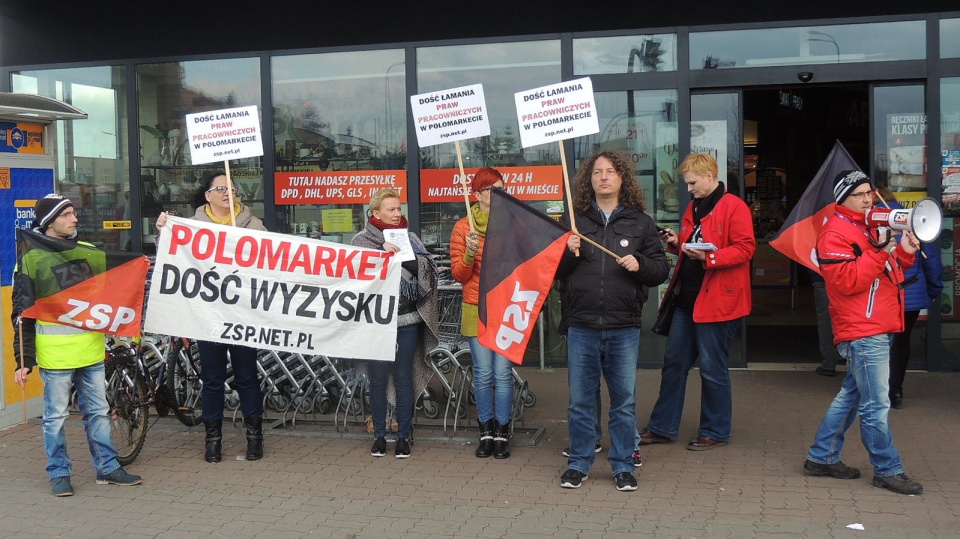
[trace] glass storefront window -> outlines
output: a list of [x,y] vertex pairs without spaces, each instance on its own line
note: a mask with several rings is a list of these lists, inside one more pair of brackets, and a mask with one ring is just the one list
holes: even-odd
[[[514,96],[515,92],[560,82],[560,42],[555,40],[514,43],[499,43],[423,48],[417,50],[418,93],[422,93],[482,83],[492,135],[459,142],[466,175],[483,166],[495,167],[504,175],[507,190],[544,210],[562,213],[562,173],[560,166],[559,145],[555,143],[523,148],[520,141]],[[421,183],[421,230],[424,243],[447,261],[449,239],[454,223],[466,215],[464,199],[458,188],[452,195],[449,187],[458,187],[460,172],[454,143],[446,143],[420,149]],[[545,185],[548,195],[530,196],[518,193],[512,184]]]
[[[141,193],[140,206],[143,230],[144,252],[150,253],[155,249],[154,222],[160,211],[169,211],[182,216],[193,217],[197,205],[193,201],[198,189],[198,181],[205,172],[223,171],[224,163],[192,164],[185,115],[215,110],[261,104],[259,58],[230,59],[146,64],[137,66],[140,183]],[[239,192],[240,201],[252,209],[254,214],[263,217],[264,203],[262,158],[258,157],[230,161],[230,172]]]
[[944,289],[941,295],[940,302],[944,354],[941,368],[946,371],[955,371],[960,369],[960,309],[960,272],[957,267],[959,262],[957,254],[956,239],[960,234],[960,77],[941,79],[941,95],[941,139],[943,190],[942,197],[945,214],[943,229],[939,238],[944,272]]
[[909,206],[928,194],[928,177],[926,165],[926,141],[927,121],[924,103],[925,92],[923,85],[906,85],[902,86],[877,86],[874,90],[874,113],[873,132],[875,149],[873,179],[878,183],[888,186],[902,205]]
[[677,67],[676,54],[677,34],[650,34],[652,35],[581,38],[573,40],[574,75],[637,73],[675,71]]
[[960,58],[960,18],[954,18],[952,19],[944,19],[940,21],[940,58]]
[[406,155],[407,151],[406,127],[407,107],[404,50],[387,50],[284,56],[272,58],[272,84],[276,157],[275,194],[278,207],[279,231],[346,243],[365,226],[368,203],[373,191],[390,187],[399,189],[404,203],[407,199]]
[[874,62],[924,59],[926,50],[925,21],[909,21],[825,26],[813,26],[704,32],[690,33],[690,69],[744,68],[795,65]]
[[28,71],[11,74],[12,92],[36,94],[54,98],[70,104],[88,114],[85,120],[61,121],[54,122],[49,131],[54,147],[56,190],[73,201],[79,220],[79,236],[86,241],[111,249],[130,248],[128,231],[109,231],[104,229],[103,221],[131,219],[127,198],[129,194],[127,131],[128,105],[126,101],[127,85],[124,68],[115,66]]

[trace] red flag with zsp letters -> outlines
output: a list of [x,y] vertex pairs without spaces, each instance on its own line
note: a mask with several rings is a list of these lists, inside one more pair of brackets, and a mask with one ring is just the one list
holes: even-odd
[[515,363],[521,364],[538,315],[553,283],[554,277],[571,231],[548,216],[532,208],[502,190],[494,189],[491,193],[491,212],[485,236],[480,277],[478,341],[485,347],[506,357]]
[[145,256],[121,251],[103,251],[89,244],[56,238],[19,228],[16,232],[17,244],[17,265],[14,282],[22,317],[120,336],[136,337],[140,335],[145,284],[149,261]]
[[840,142],[836,141],[834,147],[773,239],[769,242],[771,246],[789,258],[819,273],[819,264],[816,258],[815,250],[820,231],[826,220],[834,214],[835,201],[833,181],[840,172],[846,170],[861,170]]

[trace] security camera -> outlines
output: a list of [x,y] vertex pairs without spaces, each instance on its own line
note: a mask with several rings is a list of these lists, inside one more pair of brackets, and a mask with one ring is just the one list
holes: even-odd
[[803,83],[807,83],[811,81],[815,75],[811,72],[799,72],[797,75],[798,79]]

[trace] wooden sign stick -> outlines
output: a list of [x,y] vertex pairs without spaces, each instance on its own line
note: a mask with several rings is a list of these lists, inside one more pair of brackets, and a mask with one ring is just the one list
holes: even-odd
[[236,226],[235,212],[234,210],[235,206],[234,193],[234,186],[230,171],[229,160],[224,160],[225,172],[227,179],[228,196],[230,209],[230,218],[231,226]]
[[[561,164],[568,207],[571,229],[576,235],[582,239],[586,239],[578,232],[575,222],[575,217],[573,203],[573,194],[571,189],[563,141],[558,141],[561,160]],[[579,256],[579,250],[577,250],[574,255]]]
[[463,162],[459,140],[458,139],[455,143],[457,157],[461,178],[461,185],[466,207],[466,213],[471,233],[476,232],[476,228],[470,208],[470,202],[466,180],[466,175],[464,169]]

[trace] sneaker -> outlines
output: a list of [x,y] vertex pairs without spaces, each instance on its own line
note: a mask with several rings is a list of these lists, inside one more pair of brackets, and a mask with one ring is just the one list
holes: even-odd
[[371,452],[371,456],[377,457],[381,457],[385,456],[386,452],[386,441],[384,437],[377,437],[372,447]]
[[922,494],[923,488],[921,484],[911,479],[905,473],[901,473],[896,475],[888,477],[884,477],[874,476],[872,483],[874,486],[887,489],[896,493],[906,495]]
[[835,369],[828,369],[821,367],[817,367],[815,371],[818,375],[829,377],[835,377],[837,373]]
[[101,485],[105,484],[109,484],[127,486],[139,485],[142,481],[141,476],[130,474],[121,467],[108,474],[100,474],[98,471],[96,483]]
[[560,487],[565,488],[574,489],[579,488],[584,480],[588,479],[588,475],[580,472],[574,469],[570,468],[563,473],[560,479]]
[[858,469],[844,465],[841,461],[833,464],[824,464],[816,463],[808,459],[804,464],[804,474],[808,476],[828,476],[839,479],[858,479],[861,475]]
[[409,458],[411,454],[409,440],[405,438],[398,438],[395,449],[395,458],[402,459]]
[[616,486],[618,491],[634,491],[638,489],[638,484],[633,474],[629,472],[621,472],[615,475]]
[[[596,443],[598,444],[595,444],[594,452],[599,454],[602,450],[602,446],[600,443]],[[569,457],[569,447],[562,449],[562,455],[565,457]]]
[[63,476],[59,477],[51,478],[51,490],[53,495],[57,497],[63,497],[72,496],[74,493],[69,476]]
[[642,459],[642,455],[639,448],[632,453],[631,457],[633,466],[637,468],[642,467],[643,464]]

